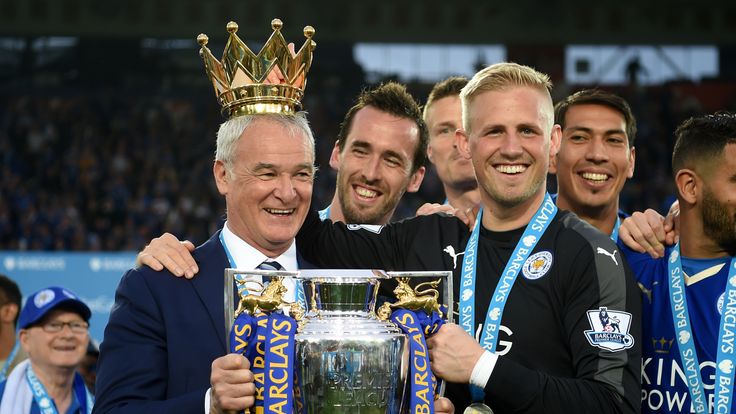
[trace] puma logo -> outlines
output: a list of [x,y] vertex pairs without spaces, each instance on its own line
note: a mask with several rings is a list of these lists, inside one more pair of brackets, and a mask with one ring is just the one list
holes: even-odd
[[452,245],[447,245],[443,251],[443,252],[447,253],[453,260],[453,269],[456,269],[457,263],[457,257],[464,254],[466,252],[462,251],[464,252],[455,253],[455,251]]
[[617,250],[615,250],[611,253],[604,249],[600,247],[597,248],[597,253],[600,254],[602,254],[611,258],[618,267],[618,263],[616,258],[615,257]]

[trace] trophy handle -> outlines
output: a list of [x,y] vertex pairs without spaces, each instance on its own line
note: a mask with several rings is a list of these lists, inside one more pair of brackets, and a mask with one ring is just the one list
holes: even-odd
[[311,311],[318,315],[319,315],[319,312],[317,302],[317,290],[314,279],[309,281],[311,288],[311,297],[310,299]]
[[[454,286],[453,271],[390,271],[386,272],[387,276],[399,282],[399,280],[406,282],[404,286],[408,286],[410,281],[414,281],[419,282],[415,288],[408,287],[408,289],[412,289],[415,296],[424,297],[428,295],[435,297],[435,292],[438,292],[437,302],[444,310],[440,315],[446,322],[453,323],[455,319]],[[402,302],[398,294],[403,294],[401,291],[402,286],[397,286],[393,293],[397,298],[397,303]],[[413,307],[402,307],[409,310],[418,310]],[[425,285],[432,289],[424,289]]]
[[428,315],[437,312],[441,319],[444,316],[439,303],[439,292],[436,288],[440,284],[442,279],[419,283],[415,288],[410,287],[410,277],[399,277],[395,280],[399,283],[393,292],[396,297],[397,301],[393,303],[386,302],[377,310],[377,317],[384,321],[390,318],[392,310],[399,308],[415,311],[423,311]]
[[[290,306],[292,304],[281,299],[287,290],[283,284],[284,277],[298,277],[298,272],[263,270],[241,270],[233,268],[225,268],[224,273],[223,293],[226,349],[230,350],[230,331],[236,316],[243,311],[247,311],[253,314],[260,312],[268,312]],[[261,287],[261,297],[252,294],[242,295],[236,292],[236,286],[246,283],[255,283]],[[259,278],[269,277],[271,281],[266,287],[262,280],[240,280],[239,275],[255,276]],[[238,308],[236,313],[236,303]]]
[[224,313],[226,350],[231,350],[230,336],[229,334],[235,317],[234,310],[235,310],[234,295],[234,286],[233,284],[234,278],[237,273],[236,269],[230,268],[226,268],[224,272],[224,287],[223,291],[224,297]]

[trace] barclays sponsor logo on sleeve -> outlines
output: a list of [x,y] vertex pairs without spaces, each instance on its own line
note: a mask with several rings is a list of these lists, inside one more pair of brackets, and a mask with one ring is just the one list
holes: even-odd
[[629,333],[632,315],[626,312],[610,310],[606,307],[600,307],[597,309],[586,311],[590,325],[592,329],[584,332],[587,340],[593,346],[602,349],[614,352],[631,348],[634,344],[634,338]]

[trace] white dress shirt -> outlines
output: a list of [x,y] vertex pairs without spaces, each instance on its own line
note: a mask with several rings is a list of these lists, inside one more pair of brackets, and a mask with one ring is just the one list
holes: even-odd
[[[225,249],[229,252],[229,256],[234,263],[230,263],[234,268],[245,270],[256,269],[263,261],[277,261],[286,271],[294,271],[298,270],[297,255],[295,242],[283,253],[279,256],[271,258],[267,256],[234,234],[229,228],[227,221],[223,227],[222,234],[225,245]],[[284,278],[284,284],[288,290],[284,298],[287,302],[294,302],[296,297],[295,292],[295,281],[291,278]],[[260,277],[248,277],[251,280],[262,282]]]

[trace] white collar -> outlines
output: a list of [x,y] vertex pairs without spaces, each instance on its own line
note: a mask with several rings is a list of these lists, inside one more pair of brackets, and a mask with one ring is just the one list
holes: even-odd
[[294,271],[298,270],[297,255],[295,243],[293,242],[287,250],[278,257],[270,258],[246,242],[236,235],[229,229],[227,220],[223,227],[222,234],[226,249],[230,254],[230,256],[235,263],[230,264],[239,269],[256,269],[264,260],[277,261],[286,271]]

